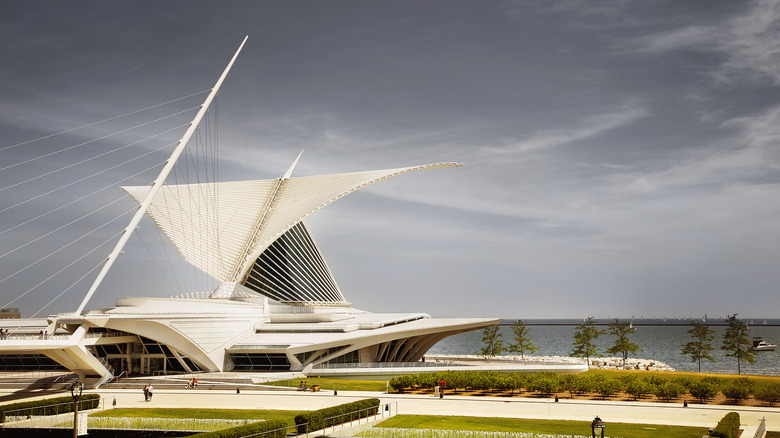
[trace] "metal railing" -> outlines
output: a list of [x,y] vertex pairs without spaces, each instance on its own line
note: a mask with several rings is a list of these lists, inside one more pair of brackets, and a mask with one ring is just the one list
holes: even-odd
[[66,340],[70,338],[71,334],[50,334],[44,335],[32,333],[10,333],[4,336],[0,341],[7,340],[13,341],[18,340],[30,341],[31,340]]
[[118,382],[120,378],[124,375],[126,376],[127,374],[127,370],[124,370],[126,371],[122,371],[118,376],[112,376],[103,384],[107,384],[113,382]]
[[[291,435],[309,437],[310,433],[322,432],[323,434],[327,435],[329,429],[331,434],[340,428],[350,428],[358,426],[362,424],[368,424],[374,421],[381,420],[395,416],[398,413],[397,402],[381,404],[377,407],[367,408],[327,418],[323,420],[327,425],[327,421],[335,418],[352,416],[365,411],[375,410],[377,413],[373,415],[369,415],[365,417],[352,420],[339,423],[332,423],[331,425],[315,431],[308,431],[308,423],[303,423],[276,429],[243,436],[239,438],[252,438],[270,436],[274,436],[278,432],[284,431],[284,435]],[[301,426],[305,426],[306,433],[300,434],[297,431],[305,427]]]
[[59,376],[62,378],[71,374],[69,371],[64,368],[60,370],[38,371],[6,371],[0,372],[0,379],[38,379]]
[[[3,428],[29,428],[33,422],[38,426],[46,426],[51,427],[64,421],[62,414],[72,414],[74,402],[66,402],[48,405],[31,407],[5,411],[5,422],[1,424]],[[79,400],[79,412],[85,412],[94,411],[100,409],[104,404],[104,398],[99,399]],[[86,407],[91,405],[97,400],[98,404],[93,408]]]
[[445,366],[448,367],[467,367],[470,365],[450,362],[372,362],[370,363],[324,363],[313,366],[313,369],[362,369],[385,368],[432,368]]
[[[370,423],[370,422],[394,416],[393,412],[397,413],[397,402],[393,402],[391,403],[381,404],[377,407],[366,408],[348,413],[341,414],[323,419],[324,424],[328,424],[329,420],[331,420],[331,426],[323,428],[322,431],[326,434],[329,428],[332,434],[338,428],[349,428]],[[350,420],[342,422],[333,421],[336,419],[343,418],[352,418],[353,414],[357,414],[358,418],[354,420]],[[368,415],[362,418],[360,414],[366,411],[372,411],[370,410],[379,411],[372,415]],[[391,404],[393,404],[395,409],[391,409]]]
[[756,432],[754,436],[754,438],[764,438],[764,437],[766,433],[766,422],[765,417],[762,417],[762,418]]

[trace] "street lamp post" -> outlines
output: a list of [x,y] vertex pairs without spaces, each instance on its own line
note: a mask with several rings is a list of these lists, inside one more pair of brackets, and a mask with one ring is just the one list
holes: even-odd
[[78,438],[78,402],[83,390],[83,383],[77,380],[71,385],[70,389],[74,402],[74,421],[73,438]]
[[593,420],[591,424],[592,432],[592,437],[594,438],[598,438],[599,435],[596,434],[600,432],[600,438],[604,438],[604,430],[606,425],[605,424],[597,415],[594,420]]

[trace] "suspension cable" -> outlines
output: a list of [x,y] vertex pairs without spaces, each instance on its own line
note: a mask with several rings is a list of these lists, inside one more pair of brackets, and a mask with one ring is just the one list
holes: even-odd
[[[116,132],[94,139],[71,146],[33,158],[17,163],[0,168],[0,172],[9,169],[41,159],[65,152],[88,144],[134,130],[135,129],[155,123],[193,110],[200,107],[193,107],[157,119]],[[5,189],[0,189],[1,191]]]
[[50,138],[72,132],[85,128],[93,126],[110,121],[152,109],[199,95],[209,92],[211,90],[205,90],[193,94],[158,104],[145,108],[129,112],[121,115],[115,116],[99,121],[51,134],[0,148],[0,151],[10,149]]

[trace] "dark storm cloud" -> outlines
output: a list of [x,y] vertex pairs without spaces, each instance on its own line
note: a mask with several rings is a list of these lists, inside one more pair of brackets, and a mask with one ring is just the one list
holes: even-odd
[[[219,95],[221,178],[232,179],[279,177],[303,148],[297,176],[446,161],[465,161],[466,167],[405,175],[339,201],[308,221],[348,298],[357,306],[373,310],[423,310],[439,315],[567,317],[643,314],[756,314],[779,303],[773,287],[780,279],[771,261],[778,259],[778,139],[779,135],[778,2],[516,1],[142,2],[6,2],[1,6],[0,126],[4,147],[209,89],[245,33],[251,37]],[[150,263],[164,257],[159,249],[144,257],[146,243],[134,242],[129,260],[152,278],[142,285],[124,281],[139,272],[121,265],[94,305],[109,305],[117,295],[168,294],[164,270]],[[70,151],[62,157],[2,171],[3,187],[80,160],[186,122],[186,116]],[[0,167],[141,123],[140,119],[101,125],[29,146],[0,150]],[[94,208],[74,205],[65,212],[0,236],[2,248],[12,248]],[[53,194],[24,210],[1,213],[3,224],[19,223],[46,211],[60,195]],[[41,180],[19,189],[0,191],[1,206],[47,191]],[[163,146],[180,132],[118,152],[112,164]],[[46,246],[15,253],[3,269],[9,273],[46,252]],[[29,315],[71,283],[63,280],[37,298],[25,297]],[[35,274],[0,285],[3,299],[37,283]],[[80,193],[118,185],[112,173],[95,177]],[[90,175],[111,164],[95,159],[78,171]],[[161,152],[133,168],[138,172],[166,159]],[[134,206],[126,199],[104,213],[108,218]],[[199,104],[202,94],[173,105],[179,111]],[[151,171],[120,184],[147,184],[155,175]],[[84,233],[103,222],[84,220],[75,225]],[[57,176],[49,185],[65,184],[70,175]],[[72,310],[67,300],[51,310]],[[66,241],[47,242],[50,249]]]

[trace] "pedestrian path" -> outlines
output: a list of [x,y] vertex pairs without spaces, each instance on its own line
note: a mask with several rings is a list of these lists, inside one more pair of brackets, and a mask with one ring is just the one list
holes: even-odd
[[712,427],[728,412],[735,411],[739,413],[743,426],[756,427],[764,416],[769,430],[780,430],[780,408],[689,404],[686,408],[680,403],[659,403],[561,399],[556,403],[554,399],[457,396],[435,397],[431,395],[393,394],[363,391],[339,391],[337,396],[330,389],[319,392],[262,391],[232,390],[182,389],[156,390],[151,402],[145,402],[141,389],[112,389],[91,391],[104,396],[106,407],[112,406],[116,400],[116,408],[145,408],[150,407],[177,408],[261,409],[284,410],[314,410],[375,396],[385,403],[391,403],[399,414],[420,415],[442,415],[591,421],[597,415],[607,423],[633,423]]

